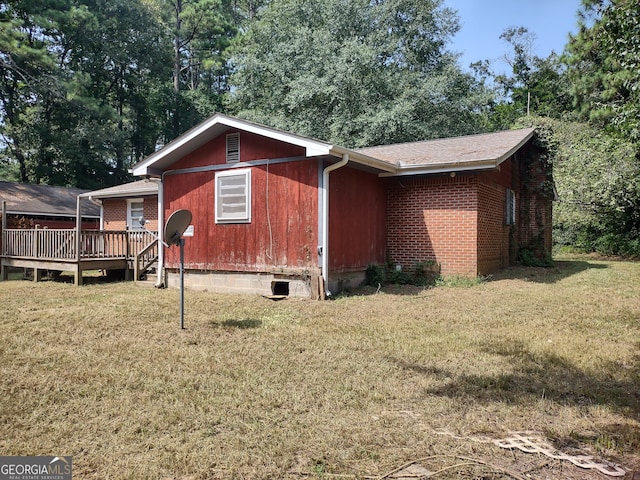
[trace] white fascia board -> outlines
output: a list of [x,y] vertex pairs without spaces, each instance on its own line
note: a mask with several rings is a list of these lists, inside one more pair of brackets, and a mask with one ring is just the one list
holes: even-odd
[[217,114],[209,119],[198,125],[193,128],[164,146],[159,150],[153,153],[130,169],[130,172],[135,176],[145,176],[150,174],[148,172],[155,163],[176,150],[182,147],[194,139],[205,133],[208,129],[215,125],[218,121]]
[[202,135],[206,135],[207,131],[219,124],[230,128],[248,132],[305,148],[307,156],[320,156],[330,154],[331,144],[309,138],[303,137],[254,123],[221,114],[217,114],[188,131],[184,134],[166,145],[156,152],[132,167],[129,171],[135,176],[158,176],[158,171],[152,167],[157,162],[193,141]]
[[428,167],[423,166],[399,167],[396,173],[385,173],[379,175],[382,177],[387,177],[406,176],[430,174],[436,174],[471,171],[486,170],[491,170],[497,168],[499,164],[495,161],[490,161],[490,162],[458,164],[445,164]]
[[349,154],[349,160],[359,164],[371,167],[388,173],[382,175],[392,175],[398,171],[398,167],[392,163],[372,157],[341,147],[333,145],[335,146],[331,146],[330,153],[335,156],[341,157],[346,154]]
[[157,195],[157,191],[146,190],[144,191],[137,191],[121,192],[109,194],[95,194],[97,195],[85,194],[79,196],[82,198],[87,198],[90,200],[115,199],[116,198],[133,198],[153,196]]
[[248,132],[305,148],[307,156],[319,156],[330,154],[331,145],[327,143],[293,134],[276,129],[235,118],[229,117],[219,114],[219,122],[229,127]]

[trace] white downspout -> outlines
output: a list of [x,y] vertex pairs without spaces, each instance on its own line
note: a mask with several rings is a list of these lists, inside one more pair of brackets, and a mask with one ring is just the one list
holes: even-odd
[[[100,212],[99,229],[100,231],[104,231],[104,208],[103,201],[104,200],[100,199]],[[90,200],[92,200],[92,197],[89,197]]]
[[322,198],[322,220],[323,224],[322,233],[322,273],[326,295],[330,297],[331,293],[328,288],[328,284],[329,278],[328,274],[329,266],[329,174],[333,171],[345,166],[349,160],[349,155],[343,153],[342,160],[325,168],[323,171]]
[[[149,178],[149,180],[157,183],[158,187],[157,201],[158,219],[158,238],[163,241],[164,217],[164,205],[163,198],[164,200],[163,187],[163,178]],[[158,258],[157,281],[155,285],[156,288],[164,288],[164,244],[160,241],[158,243]]]

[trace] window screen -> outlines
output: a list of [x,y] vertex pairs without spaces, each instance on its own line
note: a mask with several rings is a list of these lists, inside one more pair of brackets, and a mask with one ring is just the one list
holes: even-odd
[[251,223],[251,172],[249,169],[220,172],[216,173],[216,195],[215,197],[216,223]]

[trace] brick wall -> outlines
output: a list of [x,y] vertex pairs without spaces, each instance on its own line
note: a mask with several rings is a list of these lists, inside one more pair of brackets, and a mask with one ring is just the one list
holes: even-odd
[[[541,258],[551,253],[552,213],[552,197],[551,168],[547,163],[543,152],[530,143],[513,157],[503,162],[497,170],[453,177],[444,175],[416,178],[388,179],[387,244],[387,260],[409,270],[418,262],[431,260],[440,264],[441,274],[474,276],[487,274],[516,262],[520,248],[529,248]],[[506,225],[506,189],[514,190],[517,211],[514,226]]]
[[477,266],[477,175],[460,175],[453,178],[447,175],[413,179],[407,178],[389,180],[388,191],[388,237],[387,254],[388,260],[405,268],[412,268],[417,261],[436,261],[440,266],[442,274],[474,276],[478,275]]
[[505,224],[506,200],[506,187],[493,183],[480,183],[478,199],[478,275],[485,275],[510,264],[510,239],[511,227]]
[[485,275],[507,266],[515,261],[515,256],[511,250],[511,238],[513,226],[506,225],[506,203],[507,189],[513,190],[516,198],[516,205],[519,205],[518,168],[514,168],[516,160],[512,157],[502,163],[497,170],[479,173],[478,206],[478,275]]
[[551,255],[552,241],[552,217],[553,185],[552,166],[547,160],[545,152],[537,146],[533,145],[518,153],[519,161],[520,199],[517,212],[519,225],[517,240],[519,248],[527,248],[540,258]]
[[104,230],[126,230],[127,214],[127,203],[126,199],[105,199],[103,202],[103,208]]
[[[127,199],[105,199],[103,203],[104,230],[126,230],[127,226]],[[146,229],[153,231],[158,231],[157,197],[144,197],[144,217],[148,222],[145,226]]]

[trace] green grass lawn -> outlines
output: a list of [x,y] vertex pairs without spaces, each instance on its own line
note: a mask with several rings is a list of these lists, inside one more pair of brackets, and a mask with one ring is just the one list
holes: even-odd
[[392,472],[410,463],[434,474],[430,478],[536,479],[557,478],[604,478],[602,474],[544,456],[503,449],[491,442],[518,432],[532,432],[568,455],[589,454],[598,462],[612,461],[628,472],[640,471],[640,263],[589,260],[585,258],[559,260],[552,269],[512,268],[477,286],[369,290],[323,302],[293,299],[276,302],[257,296],[238,296],[186,291],[185,298],[185,330],[179,330],[178,291],[138,287],[129,282],[75,287],[64,283],[16,281],[0,282],[0,451],[4,455],[73,455],[74,479],[343,478],[391,478]]

